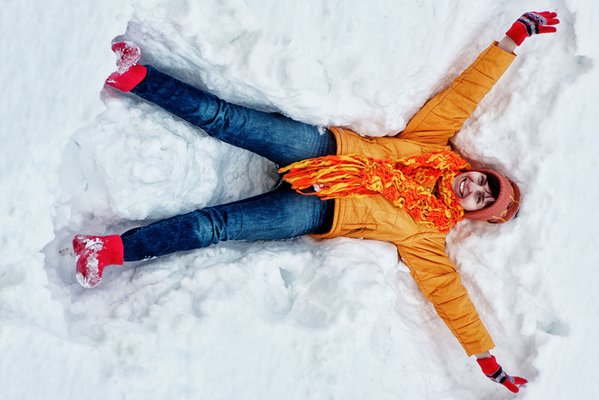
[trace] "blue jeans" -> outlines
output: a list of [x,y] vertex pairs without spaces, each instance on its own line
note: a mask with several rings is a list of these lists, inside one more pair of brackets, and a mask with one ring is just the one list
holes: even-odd
[[[205,247],[226,240],[275,240],[289,238],[311,233],[322,233],[331,228],[334,204],[332,200],[322,201],[317,197],[297,194],[284,182],[273,191],[247,199],[227,204],[205,208],[159,221],[146,226],[133,229],[122,234],[125,261],[137,261],[147,258]],[[336,153],[335,137],[327,129],[322,134],[316,127],[296,121],[279,114],[262,112],[231,104],[165,74],[148,65],[147,77],[132,92],[197,126],[213,137],[263,156],[282,166],[299,160]]]

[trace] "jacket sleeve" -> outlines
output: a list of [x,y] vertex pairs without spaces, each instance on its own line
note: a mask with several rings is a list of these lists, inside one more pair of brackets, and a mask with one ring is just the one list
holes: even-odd
[[472,64],[446,89],[433,97],[423,107],[410,121],[403,132],[399,133],[399,138],[437,145],[445,146],[450,138],[460,131],[464,123],[471,115],[479,103],[499,79],[515,58],[515,54],[506,52],[497,46],[497,41],[482,52]]
[[424,236],[412,241],[398,245],[398,250],[402,259],[408,266],[411,274],[424,296],[434,305],[436,311],[455,336],[466,352],[468,356],[488,351],[494,347],[493,340],[481,320],[463,285],[454,265],[446,254],[444,235],[437,237]]

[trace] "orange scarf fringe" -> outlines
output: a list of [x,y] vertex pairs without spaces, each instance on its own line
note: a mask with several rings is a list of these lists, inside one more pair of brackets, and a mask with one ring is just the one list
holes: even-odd
[[[315,195],[325,200],[336,198],[373,196],[380,194],[400,209],[404,209],[415,221],[435,228],[442,232],[448,232],[457,222],[463,218],[464,212],[452,190],[452,184],[455,177],[461,170],[470,169],[470,165],[456,153],[447,150],[397,159],[377,159],[356,154],[348,155],[332,155],[303,160],[279,169],[284,175],[282,179],[291,184],[293,189],[304,195]],[[315,192],[303,192],[310,188],[315,188]]]

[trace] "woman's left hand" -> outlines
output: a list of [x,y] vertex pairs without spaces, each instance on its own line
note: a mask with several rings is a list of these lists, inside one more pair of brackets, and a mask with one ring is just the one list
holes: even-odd
[[497,362],[494,356],[489,356],[491,357],[477,359],[477,362],[486,376],[493,381],[501,384],[514,393],[518,393],[521,386],[525,385],[528,381],[521,377],[508,375]]

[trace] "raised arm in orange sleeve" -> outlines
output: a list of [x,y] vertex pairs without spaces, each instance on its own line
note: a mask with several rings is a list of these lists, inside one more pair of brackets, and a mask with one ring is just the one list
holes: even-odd
[[437,145],[447,145],[449,139],[461,130],[464,123],[471,115],[479,103],[504,73],[516,56],[499,48],[495,42],[482,52],[472,64],[456,78],[448,88],[433,97],[418,111],[398,137],[404,139]]
[[434,306],[436,311],[452,332],[469,356],[487,351],[494,347],[494,343],[479,316],[453,264],[447,255],[445,249],[445,235],[432,236],[428,235],[419,235],[401,243],[397,247],[401,258],[409,268],[412,276],[423,294]]

